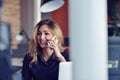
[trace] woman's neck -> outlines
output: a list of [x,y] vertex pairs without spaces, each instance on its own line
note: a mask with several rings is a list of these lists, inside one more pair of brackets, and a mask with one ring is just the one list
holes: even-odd
[[49,58],[50,58],[53,53],[53,49],[52,51],[50,48],[47,48],[43,49],[43,57],[46,62]]

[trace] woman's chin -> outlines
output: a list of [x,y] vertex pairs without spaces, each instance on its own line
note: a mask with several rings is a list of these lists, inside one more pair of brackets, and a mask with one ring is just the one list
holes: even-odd
[[47,48],[49,46],[45,45],[41,45],[40,44],[41,48]]

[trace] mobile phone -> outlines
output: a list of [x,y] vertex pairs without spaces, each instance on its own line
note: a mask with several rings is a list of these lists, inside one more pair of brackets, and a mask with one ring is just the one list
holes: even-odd
[[[56,36],[53,36],[51,40],[55,41],[56,40]],[[48,46],[52,46],[52,45],[49,41],[47,44]]]
[[54,36],[53,35],[52,40],[56,40],[56,36]]

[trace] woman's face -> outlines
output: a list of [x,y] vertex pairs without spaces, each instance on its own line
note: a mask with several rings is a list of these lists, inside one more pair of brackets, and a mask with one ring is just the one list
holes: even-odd
[[37,39],[39,44],[41,48],[43,48],[47,47],[47,41],[51,39],[53,36],[52,32],[50,30],[47,25],[42,25],[39,29],[37,33]]

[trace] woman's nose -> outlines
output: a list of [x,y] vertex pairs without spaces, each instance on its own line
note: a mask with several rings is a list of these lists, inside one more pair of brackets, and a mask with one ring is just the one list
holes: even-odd
[[44,40],[45,39],[45,35],[41,35],[41,39]]

